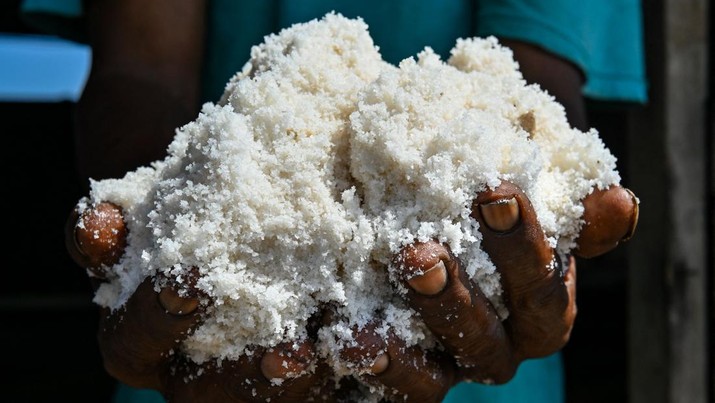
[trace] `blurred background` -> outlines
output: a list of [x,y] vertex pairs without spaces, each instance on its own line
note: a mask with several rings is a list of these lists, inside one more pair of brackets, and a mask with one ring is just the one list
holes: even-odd
[[63,226],[68,213],[81,195],[79,182],[74,170],[72,136],[72,105],[79,95],[87,75],[91,56],[88,48],[57,39],[38,35],[20,22],[17,9],[20,1],[2,1],[0,5],[0,119],[6,152],[4,180],[8,186],[3,194],[18,200],[18,211],[6,215],[11,241],[4,248],[7,258],[2,264],[3,279],[0,283],[0,344],[7,346],[7,377],[3,377],[0,400],[10,402],[35,401],[109,401],[113,381],[103,372],[95,338],[98,316],[91,302],[91,290],[85,273],[75,266],[65,251],[63,241]]
[[[590,102],[588,108],[590,124],[599,130],[605,142],[618,158],[624,185],[634,190],[641,200],[641,219],[634,240],[601,258],[580,263],[578,290],[579,315],[571,339],[564,351],[568,402],[677,402],[702,403],[715,401],[714,348],[715,277],[713,273],[715,177],[714,148],[712,9],[705,0],[655,0],[643,2],[650,102],[643,106]],[[95,340],[97,319],[86,274],[72,263],[65,251],[63,229],[67,214],[84,192],[75,172],[72,139],[72,110],[89,72],[91,53],[87,47],[39,34],[23,23],[18,14],[19,1],[0,2],[0,119],[6,151],[5,196],[18,198],[19,211],[5,214],[9,240],[0,283],[0,344],[6,346],[4,374],[0,380],[2,401],[19,402],[59,400],[109,402],[115,383],[104,373]]]

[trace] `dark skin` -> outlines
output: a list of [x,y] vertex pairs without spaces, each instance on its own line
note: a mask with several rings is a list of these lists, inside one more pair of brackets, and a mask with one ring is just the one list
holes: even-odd
[[[504,182],[500,187],[478,194],[474,202],[473,216],[479,223],[484,238],[483,246],[501,273],[505,299],[511,316],[502,322],[490,303],[464,271],[462,262],[452,254],[447,246],[435,242],[417,243],[406,247],[394,260],[403,273],[401,280],[408,289],[407,302],[416,310],[445,348],[446,352],[423,351],[416,347],[408,347],[394,335],[384,339],[372,331],[377,324],[355,331],[359,345],[341,351],[341,358],[364,368],[362,378],[365,382],[387,386],[396,400],[439,401],[453,384],[463,380],[502,384],[512,378],[519,364],[526,359],[546,356],[560,349],[567,341],[576,315],[575,290],[576,273],[575,260],[570,258],[563,267],[548,268],[554,257],[553,251],[547,244],[528,198],[514,185]],[[207,364],[202,375],[186,383],[180,373],[195,374],[199,367],[177,354],[168,354],[199,324],[204,307],[198,303],[198,296],[180,297],[177,291],[168,286],[156,293],[153,278],[143,282],[121,311],[112,313],[103,309],[99,341],[106,369],[113,376],[131,386],[156,389],[174,401],[252,401],[254,388],[259,401],[271,396],[272,401],[303,401],[312,396],[333,397],[334,391],[325,384],[326,366],[315,358],[313,340],[309,339],[257,351],[219,369]],[[83,228],[77,228],[77,215],[71,217],[67,230],[68,248],[78,264],[87,266],[98,280],[105,274],[97,265],[117,262],[126,232],[119,208],[106,202],[82,213]],[[618,224],[606,227],[595,221],[588,222],[578,241],[579,247],[591,254],[604,253],[632,234],[637,218],[637,209],[631,193],[619,186],[596,192],[583,199],[588,216],[619,215]],[[287,379],[280,387],[270,384],[272,378]],[[319,366],[315,372],[306,371],[313,362]],[[244,379],[251,380],[249,389]]]
[[[439,401],[451,386],[462,380],[502,383],[512,378],[520,362],[529,358],[546,356],[560,349],[568,339],[576,313],[575,296],[576,267],[573,257],[556,270],[545,269],[554,259],[528,199],[516,186],[504,182],[500,187],[475,195],[472,217],[480,223],[484,247],[501,274],[510,317],[503,322],[448,247],[435,242],[411,244],[394,258],[408,292],[406,299],[446,348],[444,352],[426,351],[407,346],[393,335],[384,340],[372,331],[375,326],[354,330],[360,346],[343,350],[340,357],[362,368],[362,381],[387,387],[394,400]],[[164,156],[175,129],[195,118],[198,111],[201,61],[203,52],[205,3],[191,0],[122,1],[96,0],[88,2],[89,30],[94,52],[93,70],[77,112],[77,152],[81,176],[97,178],[116,177]],[[257,348],[256,353],[218,367],[205,363],[202,374],[185,382],[185,374],[197,374],[197,365],[178,354],[171,354],[199,323],[206,307],[198,303],[198,294],[182,297],[170,285],[156,293],[153,279],[147,279],[119,312],[102,311],[98,338],[106,369],[111,375],[130,386],[157,389],[171,401],[275,401],[302,402],[310,397],[325,396],[326,401],[338,399],[331,385],[326,384],[327,366],[315,358],[314,341],[309,338],[270,349]],[[631,235],[638,217],[634,195],[619,187],[594,192],[584,200],[586,222],[575,253],[587,257],[603,254]],[[125,245],[121,210],[108,203],[87,210],[82,217],[87,230],[76,228],[77,216],[70,217],[67,230],[68,249],[79,265],[90,269],[96,282],[106,275],[99,267],[119,260]],[[580,89],[584,79],[577,67],[534,46],[506,39],[527,80],[539,83],[565,105],[570,122],[581,129],[587,127]],[[280,387],[269,383],[271,377],[286,380]],[[98,229],[102,235],[95,239],[93,229]],[[316,371],[306,370],[316,363]]]
[[76,116],[76,144],[79,172],[82,179],[120,177],[126,172],[164,157],[166,153],[166,147],[174,136],[174,130],[197,117],[200,101],[200,75],[203,51],[205,3],[192,0],[146,2],[135,0],[125,1],[97,0],[88,2],[87,7],[90,42],[93,50],[93,66],[86,88],[78,104]]

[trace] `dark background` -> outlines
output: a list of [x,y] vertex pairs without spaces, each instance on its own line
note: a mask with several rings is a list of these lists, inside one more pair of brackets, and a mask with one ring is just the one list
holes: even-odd
[[[91,302],[92,294],[86,274],[70,260],[64,249],[63,227],[68,213],[83,193],[84,184],[77,181],[72,141],[72,103],[4,103],[0,102],[0,118],[5,146],[4,194],[18,203],[5,213],[5,228],[12,242],[7,245],[0,284],[0,345],[5,346],[3,375],[0,379],[0,400],[11,402],[50,401],[109,401],[114,383],[104,372],[95,339],[98,312]],[[587,262],[579,261],[578,284],[578,316],[570,342],[564,350],[567,398],[570,403],[628,402],[627,357],[627,245],[603,257]],[[612,104],[588,103],[590,125],[598,128],[607,145],[619,159],[619,166],[627,167],[626,143],[627,117],[634,106]],[[0,32],[33,33],[17,17],[18,1],[0,2]],[[624,178],[624,185],[628,187],[628,178]]]
[[[11,201],[4,219],[7,239],[12,243],[4,245],[3,275],[0,284],[0,345],[4,346],[3,375],[0,379],[0,401],[11,402],[85,401],[92,402],[109,402],[114,383],[103,370],[95,337],[97,326],[97,310],[91,302],[92,294],[86,274],[71,261],[64,248],[64,224],[68,214],[82,194],[80,182],[74,168],[74,156],[72,140],[72,104],[67,102],[57,103],[0,103],[0,120],[2,124],[4,159],[3,180],[6,186],[3,192]],[[0,32],[35,33],[19,20],[17,10],[20,1],[2,1],[0,5]]]

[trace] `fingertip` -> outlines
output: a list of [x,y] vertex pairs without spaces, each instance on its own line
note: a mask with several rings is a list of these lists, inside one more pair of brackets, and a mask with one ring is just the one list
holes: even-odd
[[374,385],[380,384],[387,388],[390,400],[400,400],[408,402],[441,402],[447,391],[454,383],[456,375],[454,361],[443,354],[435,352],[430,353],[417,345],[407,345],[405,341],[394,334],[389,335],[385,341],[385,351],[379,354],[373,359],[372,364],[363,379]]
[[180,316],[190,315],[198,309],[199,303],[199,298],[182,295],[177,291],[170,287],[165,287],[159,292],[158,297],[161,306],[169,313],[173,315]]
[[583,199],[584,212],[582,217],[584,224],[577,240],[577,247],[573,252],[580,257],[589,258],[601,255],[615,248],[619,243],[627,241],[632,237],[637,226],[639,215],[639,200],[631,190],[618,186],[613,186],[603,190],[597,189]]
[[622,188],[630,195],[632,203],[632,207],[629,221],[628,230],[621,240],[621,242],[626,242],[630,240],[634,234],[638,223],[639,217],[640,201],[636,195],[628,188]]
[[452,257],[447,247],[434,240],[426,242],[417,242],[404,248],[396,260],[396,266],[400,273],[400,277],[407,286],[420,294],[429,296],[438,294],[447,286],[449,276],[444,262],[450,262]]
[[312,342],[307,341],[299,343],[282,343],[275,347],[268,349],[263,355],[260,362],[261,372],[266,379],[273,381],[299,377],[308,372],[313,364],[315,353]]
[[415,291],[420,294],[428,296],[435,295],[443,291],[447,284],[448,276],[444,261],[439,260],[437,264],[421,273],[418,273],[407,279],[408,285]]
[[510,235],[522,228],[528,228],[527,233],[533,229],[540,229],[536,215],[530,200],[519,187],[509,181],[502,181],[500,185],[493,189],[488,189],[479,193],[473,203],[471,216],[480,223],[480,232],[486,236],[498,237]]
[[508,291],[512,286],[532,288],[528,285],[548,275],[545,271],[553,257],[553,251],[544,234],[530,199],[517,185],[503,180],[500,185],[493,189],[488,189],[478,194],[473,205],[472,216],[479,224],[479,232],[483,235],[482,248],[489,256],[502,275],[503,285]]
[[378,375],[384,372],[388,369],[390,362],[390,356],[386,353],[382,353],[376,358],[370,367],[370,372],[374,375]]
[[80,213],[77,207],[74,207],[70,213],[65,223],[65,246],[68,253],[75,263],[81,267],[88,268],[91,264],[88,258],[80,249],[77,240],[75,229],[78,223],[80,217]]
[[68,223],[68,228],[66,232],[66,246],[71,255],[78,264],[90,269],[101,277],[104,273],[101,266],[111,266],[118,262],[122,255],[126,246],[127,229],[124,222],[121,208],[112,203],[103,202],[84,210],[81,214],[76,210],[71,214]]
[[371,323],[360,329],[353,329],[353,338],[354,342],[344,344],[339,353],[341,359],[345,362],[359,374],[370,374],[375,375],[384,372],[389,365],[390,360],[386,350],[386,340],[376,332],[376,323]]
[[197,287],[198,281],[201,276],[199,268],[195,266],[190,266],[180,277],[174,278],[167,278],[162,275],[157,283],[162,287],[157,297],[161,306],[169,313],[176,316],[183,316],[193,314],[199,307],[201,300],[210,300],[206,294]]
[[520,220],[519,204],[516,197],[498,199],[487,203],[478,204],[479,211],[487,227],[495,232],[507,232],[513,229],[519,224]]
[[435,266],[441,260],[450,260],[450,255],[448,249],[442,244],[434,240],[424,242],[416,242],[405,247],[401,251],[396,260],[396,265],[405,271],[405,276],[411,276],[416,272],[423,272]]

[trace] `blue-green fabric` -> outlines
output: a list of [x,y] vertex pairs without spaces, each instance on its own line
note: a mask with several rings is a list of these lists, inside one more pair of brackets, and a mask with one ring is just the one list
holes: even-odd
[[123,384],[118,384],[116,392],[113,397],[112,403],[165,403],[164,399],[160,393],[154,390],[146,389],[138,389],[127,386]]
[[[643,102],[646,98],[639,0],[586,0],[576,2],[569,0],[425,0],[420,2],[403,0],[302,0],[210,0],[207,30],[207,51],[204,70],[204,99],[210,101],[218,99],[227,81],[248,60],[251,46],[262,42],[263,36],[295,23],[317,18],[330,11],[339,12],[348,17],[362,17],[370,27],[370,31],[385,60],[395,63],[429,46],[446,58],[457,37],[493,35],[518,39],[538,45],[578,65],[584,72],[587,79],[583,94],[598,99]],[[560,356],[556,355],[543,359],[526,361],[520,368],[515,378],[506,385],[497,386],[463,383],[454,387],[446,397],[446,402],[471,402],[494,403],[508,402],[555,403],[563,402],[563,377]],[[23,4],[24,16],[28,22],[57,34],[79,40],[83,37],[82,0],[25,0]],[[120,385],[115,403],[157,403],[163,401],[155,391],[141,391]]]
[[[248,60],[251,46],[260,43],[264,36],[295,23],[317,18],[332,10],[350,17],[360,16],[368,23],[372,35],[386,60],[394,63],[414,55],[425,46],[429,46],[446,58],[457,37],[493,35],[518,39],[538,45],[578,65],[586,75],[585,96],[602,100],[644,102],[647,97],[643,51],[640,0],[586,0],[575,2],[571,0],[365,0],[358,2],[351,0],[210,0],[209,4],[208,45],[204,73],[204,100],[217,100],[229,78]],[[60,35],[79,40],[83,37],[82,0],[24,0],[23,15],[29,23]]]
[[[585,0],[579,3],[568,0],[427,0],[420,1],[368,0],[357,2],[353,0],[273,0],[262,3],[259,8],[251,1],[213,0],[215,10],[233,8],[242,12],[211,12],[211,33],[221,33],[220,37],[228,38],[232,30],[246,31],[242,21],[252,21],[253,35],[236,35],[242,38],[252,38],[250,42],[219,47],[207,57],[212,68],[208,69],[206,98],[211,100],[219,98],[226,81],[248,60],[250,45],[260,43],[260,37],[296,23],[318,18],[330,11],[337,11],[348,17],[362,17],[370,27],[370,32],[385,60],[394,63],[411,56],[428,46],[446,58],[457,37],[493,35],[518,39],[538,45],[578,65],[584,72],[587,79],[583,95],[602,100],[645,102],[646,94],[642,42],[642,25],[639,0]],[[241,15],[239,23],[233,15]]]
[[558,55],[577,64],[585,73],[587,80],[584,90],[584,96],[604,100],[645,102],[646,98],[641,12],[640,0],[583,0],[576,2],[572,0],[482,0],[478,9],[476,34],[480,36],[491,35],[523,40],[537,44]]
[[84,42],[86,38],[86,33],[83,27],[82,20],[84,13],[82,0],[23,0],[21,5],[22,17],[28,24],[49,33],[57,35],[74,40]]
[[[561,403],[565,402],[564,385],[561,357],[558,353],[542,359],[528,360],[521,364],[514,378],[505,385],[487,385],[474,383],[462,382],[451,389],[442,403],[464,403],[468,402],[481,403]],[[164,401],[160,394],[151,390],[139,390],[120,385],[113,403],[163,403]]]
[[370,32],[384,59],[393,63],[416,54],[426,46],[430,46],[438,52],[446,55],[454,45],[456,38],[472,36],[473,18],[465,18],[471,14],[471,0],[424,0],[419,2],[374,0],[361,2],[342,0],[304,0],[300,1],[282,0],[271,0],[263,2],[237,0],[211,0],[208,29],[209,47],[207,56],[207,68],[204,72],[205,85],[205,99],[214,100],[219,98],[227,81],[249,58],[250,46],[261,43],[264,36],[299,22],[304,22],[321,17],[332,10],[351,18],[362,17],[370,27]]
[[[24,0],[21,4],[22,14],[32,19],[38,16],[44,16],[52,18],[78,19],[84,16],[83,4],[82,0]],[[50,27],[41,26],[37,28],[54,30],[56,27],[54,24]],[[59,33],[60,35],[70,30],[74,27],[68,27],[69,29]],[[35,22],[36,25],[41,25],[43,22]]]
[[464,382],[457,385],[451,389],[442,403],[462,403],[466,402],[483,403],[561,403],[565,401],[565,392],[563,368],[561,360],[561,355],[557,353],[545,358],[524,361],[520,366],[514,378],[509,382],[503,385],[488,385]]

